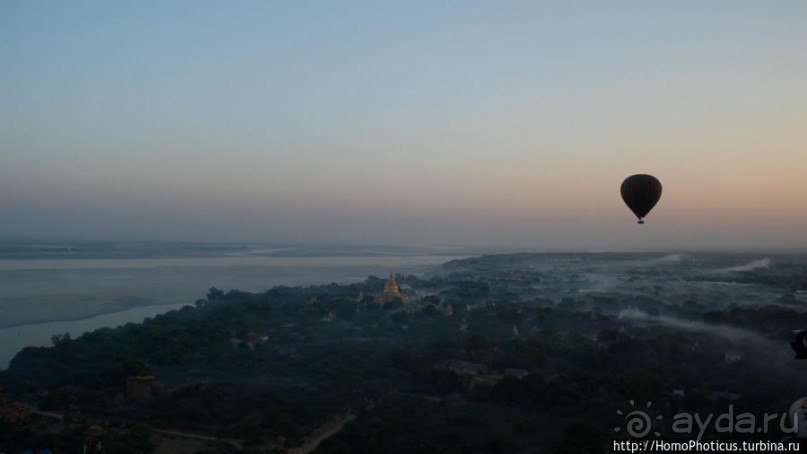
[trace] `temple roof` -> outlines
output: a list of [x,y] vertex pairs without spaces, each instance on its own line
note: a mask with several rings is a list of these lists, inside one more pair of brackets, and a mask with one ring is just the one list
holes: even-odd
[[400,293],[398,285],[394,278],[393,274],[394,273],[390,272],[389,278],[385,284],[384,293],[389,294],[399,295]]

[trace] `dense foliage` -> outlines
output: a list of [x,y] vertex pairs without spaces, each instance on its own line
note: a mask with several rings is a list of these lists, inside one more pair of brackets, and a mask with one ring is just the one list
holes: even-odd
[[[103,426],[108,446],[138,446],[134,452],[150,452],[155,429],[169,429],[215,438],[207,443],[215,450],[270,450],[310,444],[324,426],[346,423],[345,428],[320,446],[322,452],[508,452],[516,451],[603,452],[624,420],[615,412],[631,402],[650,402],[659,414],[722,412],[730,405],[749,413],[782,412],[803,393],[807,370],[791,361],[786,338],[790,329],[807,326],[807,312],[787,301],[804,283],[791,266],[807,269],[804,263],[790,264],[788,285],[770,278],[770,269],[741,277],[759,290],[757,304],[740,304],[735,289],[703,287],[705,279],[681,274],[679,269],[627,267],[616,274],[611,289],[584,293],[598,264],[584,255],[552,255],[550,267],[545,256],[519,254],[453,262],[432,278],[397,277],[415,302],[396,301],[381,307],[371,296],[383,290],[385,280],[370,278],[359,284],[298,288],[278,287],[261,294],[213,289],[193,306],[115,329],[103,329],[77,337],[54,336],[52,348],[29,348],[20,353],[1,376],[5,394],[72,419],[59,434],[47,434],[46,445],[68,453],[91,423]],[[14,426],[6,422],[5,444],[20,448],[47,428],[40,422]],[[127,396],[127,378],[152,375],[161,383],[147,400]],[[730,436],[771,440],[784,434],[775,430],[768,433]],[[636,255],[607,256],[609,261],[636,260]],[[662,436],[677,436],[665,426]]]

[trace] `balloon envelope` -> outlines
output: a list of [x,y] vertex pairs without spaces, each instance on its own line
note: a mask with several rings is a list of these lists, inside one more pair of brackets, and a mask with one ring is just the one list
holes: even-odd
[[625,179],[622,184],[620,190],[623,200],[630,209],[639,219],[639,223],[643,224],[643,219],[651,210],[656,204],[660,198],[662,191],[662,186],[658,179],[650,175],[644,174],[636,174]]

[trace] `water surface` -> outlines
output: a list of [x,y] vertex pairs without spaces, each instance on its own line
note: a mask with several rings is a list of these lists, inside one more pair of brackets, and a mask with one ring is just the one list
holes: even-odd
[[294,256],[254,255],[277,252],[273,249],[259,248],[240,252],[218,251],[219,256],[131,257],[98,258],[96,251],[92,257],[62,258],[0,258],[0,368],[5,368],[14,354],[26,346],[50,346],[52,334],[70,333],[74,337],[101,327],[114,327],[130,322],[140,322],[145,318],[193,304],[197,299],[204,298],[208,288],[215,287],[224,290],[237,289],[245,291],[262,292],[278,285],[293,286],[359,282],[371,275],[385,277],[390,271],[408,274],[420,274],[440,264],[464,256],[415,254],[387,255],[361,253],[348,256],[315,256],[316,250]]

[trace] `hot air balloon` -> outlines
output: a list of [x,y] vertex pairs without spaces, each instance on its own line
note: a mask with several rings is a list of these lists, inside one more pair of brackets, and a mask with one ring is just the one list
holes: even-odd
[[662,191],[662,186],[658,179],[650,175],[644,174],[636,174],[625,179],[622,184],[620,190],[623,200],[630,209],[639,219],[638,224],[644,224],[644,218],[656,204],[660,198]]

